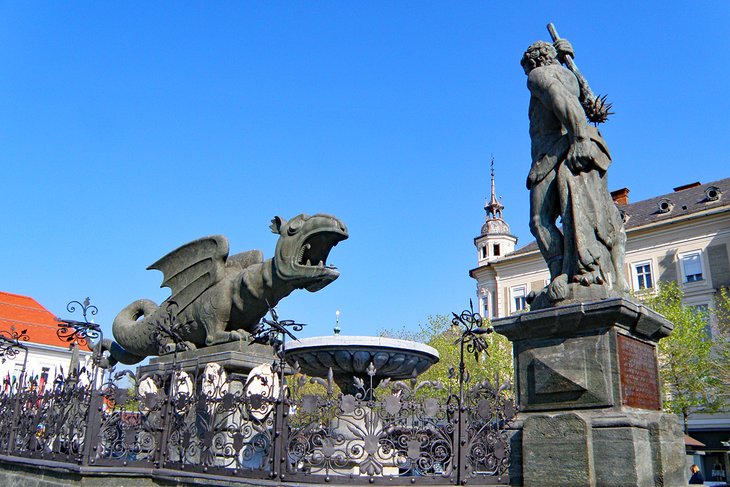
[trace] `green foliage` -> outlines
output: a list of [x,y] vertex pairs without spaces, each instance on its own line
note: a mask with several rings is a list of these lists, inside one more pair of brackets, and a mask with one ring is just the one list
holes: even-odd
[[718,290],[715,298],[714,309],[717,326],[714,351],[717,364],[718,377],[724,384],[723,394],[730,395],[730,289],[725,287]]
[[719,334],[726,339],[730,333],[730,288],[724,287],[719,289],[715,299],[715,313]]
[[[439,381],[445,386],[444,390],[438,391],[428,388],[426,393],[439,396],[446,395],[450,387],[452,391],[458,389],[458,372],[460,357],[460,349],[459,340],[462,330],[452,326],[451,317],[444,315],[430,315],[425,324],[420,324],[416,331],[404,329],[394,331],[386,330],[381,331],[379,335],[425,343],[439,351],[440,361],[418,377],[418,381]],[[495,379],[500,383],[513,383],[513,372],[512,345],[505,337],[496,333],[492,333],[484,336],[488,346],[487,352],[479,355],[477,360],[465,350],[464,358],[466,367],[470,377],[470,383],[474,385],[477,381],[487,379],[494,384]]]
[[[331,406],[335,403],[335,398],[341,394],[341,390],[331,378],[320,378],[310,377],[300,373],[296,373],[287,378],[287,385],[292,398],[295,403],[302,404],[308,396],[313,399],[317,405],[315,411],[321,424],[329,424],[336,415],[338,411]],[[312,419],[306,414],[298,413],[291,416],[290,421],[293,428],[300,428],[306,426]]]
[[[313,378],[300,373],[296,373],[287,379],[287,382],[291,388],[295,389],[298,396],[310,395],[321,396],[335,395],[335,396],[341,392],[337,384],[333,381],[328,385],[328,380],[325,378]],[[330,386],[332,390],[328,390]]]
[[717,361],[720,357],[713,351],[713,346],[720,345],[719,341],[712,339],[707,329],[708,317],[705,312],[682,304],[683,293],[679,285],[675,282],[663,284],[655,296],[645,296],[644,303],[663,315],[675,325],[671,335],[659,341],[659,354],[660,376],[663,384],[665,396],[664,410],[683,416],[686,431],[687,417],[693,413],[711,413],[720,411],[726,406],[727,384],[718,374],[718,367],[724,366]]

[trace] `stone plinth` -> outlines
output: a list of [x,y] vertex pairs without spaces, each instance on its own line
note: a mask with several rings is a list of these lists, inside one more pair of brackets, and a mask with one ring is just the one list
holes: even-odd
[[247,375],[255,367],[262,364],[271,364],[274,360],[273,348],[269,346],[260,344],[251,344],[242,340],[178,353],[176,358],[173,353],[152,358],[148,365],[140,367],[141,373],[159,373],[163,374],[171,368],[174,361],[184,370],[191,371],[204,368],[207,364],[214,363],[220,365],[228,373]]
[[682,430],[677,416],[662,413],[656,350],[658,340],[671,334],[673,325],[662,316],[636,302],[621,298],[550,308],[495,320],[494,328],[513,342],[516,376],[516,391],[520,412],[515,422],[515,434],[512,440],[512,462],[510,476],[514,485],[537,486],[626,486],[679,486],[687,483]]

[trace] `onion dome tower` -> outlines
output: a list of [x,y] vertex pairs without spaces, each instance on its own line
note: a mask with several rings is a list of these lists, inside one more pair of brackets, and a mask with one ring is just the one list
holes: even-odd
[[481,229],[481,234],[473,240],[478,252],[478,263],[480,266],[491,262],[501,257],[514,251],[517,240],[517,238],[510,233],[510,227],[503,218],[503,213],[504,207],[499,199],[498,201],[495,190],[494,159],[491,160],[491,196],[487,201],[484,208],[486,212],[486,221]]

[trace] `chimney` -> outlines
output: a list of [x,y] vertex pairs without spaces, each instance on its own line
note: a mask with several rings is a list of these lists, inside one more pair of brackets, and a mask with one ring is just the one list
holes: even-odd
[[692,183],[680,186],[674,188],[674,192],[679,192],[688,189],[700,186],[702,184],[699,182],[696,182]]
[[625,206],[629,204],[629,200],[628,195],[630,190],[627,188],[621,188],[621,189],[613,191],[611,193],[612,198],[615,204],[622,206]]

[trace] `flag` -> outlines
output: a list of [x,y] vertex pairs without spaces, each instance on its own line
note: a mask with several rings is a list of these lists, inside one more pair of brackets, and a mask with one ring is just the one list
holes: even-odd
[[63,388],[64,382],[64,378],[61,372],[60,374],[57,374],[54,383],[54,392],[58,392],[62,390]]

